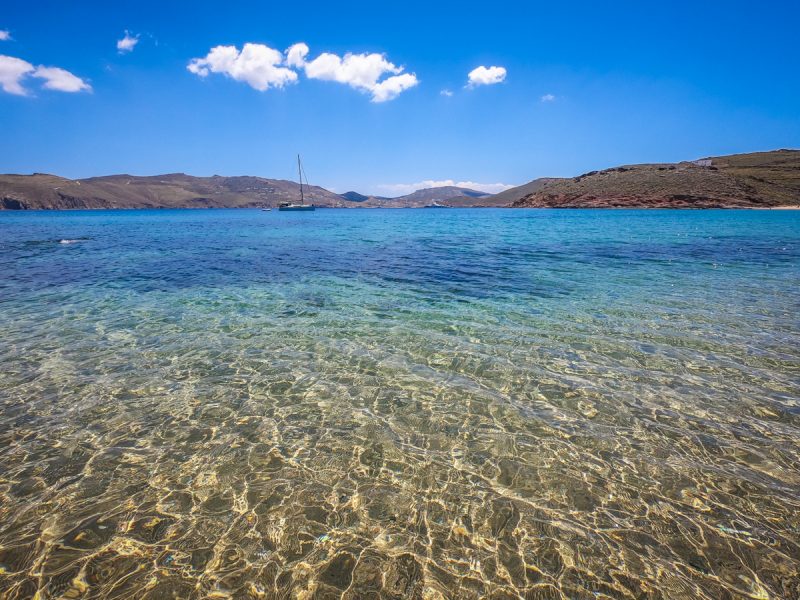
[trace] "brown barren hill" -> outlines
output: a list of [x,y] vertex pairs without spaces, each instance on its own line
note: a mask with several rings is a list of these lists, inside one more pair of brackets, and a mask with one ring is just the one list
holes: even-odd
[[538,190],[521,198],[513,203],[514,207],[607,208],[768,208],[800,204],[800,150],[777,150],[776,151],[716,157],[672,164],[645,164],[624,166],[591,172],[577,177],[552,181]]
[[[380,198],[351,193],[342,196],[316,186],[305,188],[306,200],[320,207],[412,207],[435,206],[460,207],[539,207],[602,208],[609,207],[708,208],[723,207],[766,208],[800,205],[800,150],[778,150],[770,152],[733,155],[672,164],[646,164],[617,167],[565,179],[538,179],[495,195],[454,187],[420,190],[400,198]],[[238,208],[276,206],[279,202],[299,200],[299,185],[290,181],[247,176],[231,177],[195,177],[179,173],[154,176],[116,175],[75,180],[44,174],[22,175],[0,175],[0,210],[53,209],[151,208]]]
[[[295,182],[246,176],[234,177],[195,177],[183,174],[172,174],[153,176],[116,175],[75,180],[44,174],[27,175],[0,175],[0,209],[93,209],[116,208],[236,208],[267,206],[276,206],[281,201],[299,201],[299,185]],[[358,205],[334,193],[319,187],[311,186],[305,189],[306,200],[320,206],[339,206]]]

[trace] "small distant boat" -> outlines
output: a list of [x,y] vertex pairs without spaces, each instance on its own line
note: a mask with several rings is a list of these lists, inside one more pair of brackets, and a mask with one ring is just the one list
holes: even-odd
[[[297,158],[298,166],[298,171],[300,186],[300,204],[285,202],[280,203],[278,207],[278,211],[314,211],[315,209],[314,204],[305,204],[303,185],[304,174],[301,163],[300,155],[298,154]],[[306,182],[307,184],[307,177]]]
[[261,210],[262,211],[268,212],[272,210],[271,209],[270,207],[262,207]]

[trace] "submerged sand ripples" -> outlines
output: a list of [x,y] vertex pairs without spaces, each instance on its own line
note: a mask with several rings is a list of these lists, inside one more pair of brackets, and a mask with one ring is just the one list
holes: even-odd
[[[33,289],[16,282],[19,296],[0,300],[0,595],[5,598],[369,598],[800,598],[800,402],[800,331],[795,317],[797,270],[780,261],[778,274],[752,271],[770,302],[752,291],[752,281],[730,275],[725,292],[709,289],[713,268],[704,264],[674,272],[635,264],[613,276],[618,250],[602,265],[575,267],[560,287],[564,295],[528,288],[520,266],[538,261],[535,237],[505,244],[502,256],[518,262],[493,291],[491,252],[473,248],[468,258],[487,261],[430,280],[431,264],[447,270],[451,244],[421,243],[422,256],[400,253],[391,234],[384,231],[385,248],[372,257],[380,269],[344,273],[329,264],[308,275],[263,281],[240,276],[217,285],[105,285],[107,276]],[[401,254],[420,268],[384,272]],[[565,269],[556,252],[542,268]],[[362,225],[374,237],[380,230],[367,214]],[[68,248],[87,254],[92,244]],[[495,233],[511,225],[492,222]]]

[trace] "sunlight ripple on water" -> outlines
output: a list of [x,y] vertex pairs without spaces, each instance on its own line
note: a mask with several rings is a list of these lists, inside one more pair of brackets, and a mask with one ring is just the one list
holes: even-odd
[[425,211],[144,211],[0,214],[0,598],[288,598],[800,598],[800,212],[520,211],[488,210]]

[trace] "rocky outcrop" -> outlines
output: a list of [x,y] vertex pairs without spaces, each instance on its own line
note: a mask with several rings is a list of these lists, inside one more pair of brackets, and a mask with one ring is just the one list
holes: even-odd
[[28,208],[26,204],[20,200],[15,198],[3,197],[0,203],[0,208],[7,210],[24,210]]
[[771,152],[734,155],[673,164],[653,164],[631,165],[590,172],[573,178],[552,181],[535,192],[526,195],[513,203],[513,207],[566,208],[765,208],[800,204],[800,150],[779,150]]

